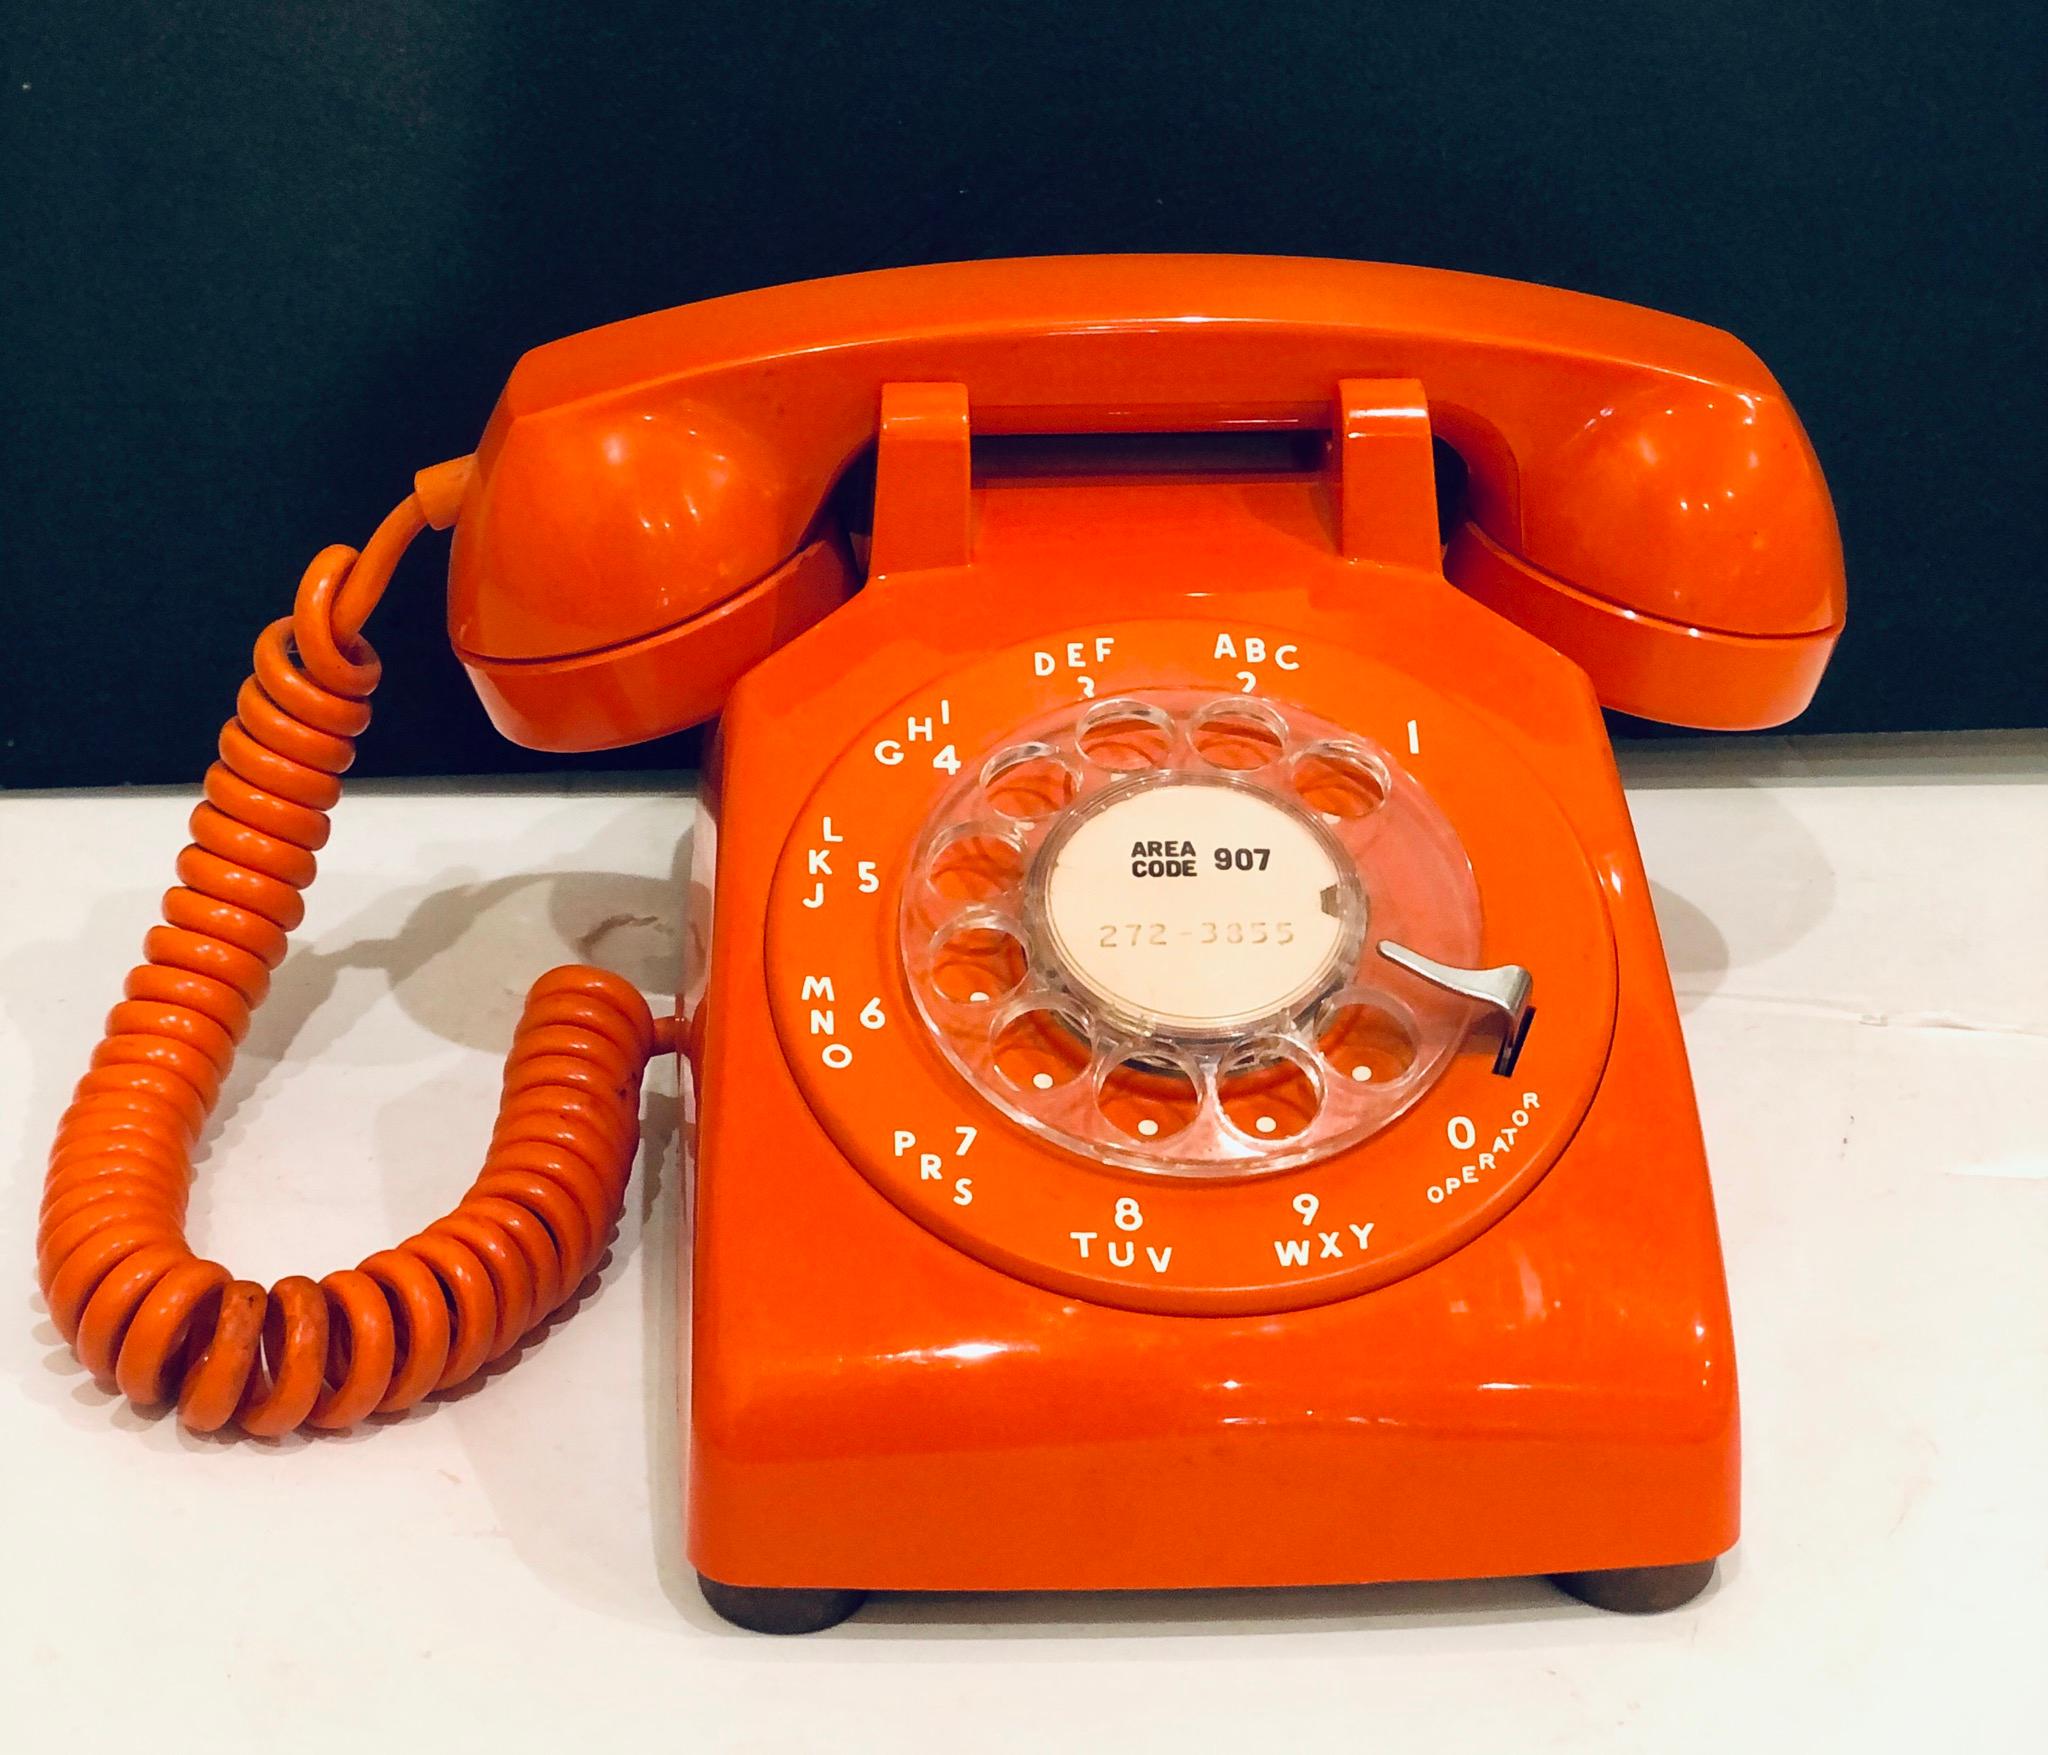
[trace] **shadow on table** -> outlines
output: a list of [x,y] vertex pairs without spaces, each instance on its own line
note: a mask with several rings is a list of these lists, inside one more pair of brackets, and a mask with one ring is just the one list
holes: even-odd
[[879,1593],[837,1632],[855,1642],[914,1632],[919,1639],[1102,1637],[1329,1632],[1407,1628],[1579,1624],[1595,1629],[1685,1617],[1709,1604],[1740,1570],[1737,1554],[1723,1557],[1714,1580],[1694,1603],[1668,1617],[1617,1617],[1570,1599],[1543,1578],[1505,1578],[1234,1590],[903,1594]]
[[[1824,925],[1834,907],[1838,880],[1825,851],[1811,830],[1773,789],[1753,782],[1725,782],[1715,790],[1708,846],[1688,848],[1683,859],[1665,842],[1672,829],[1664,811],[1636,810],[1653,907],[1680,1012],[1689,1015],[1722,989],[1732,970],[1760,965],[1784,953]],[[1677,889],[1671,874],[1683,867],[1688,894]]]
[[[290,1101],[291,1067],[347,1057],[344,1037],[366,1013],[393,1000],[418,1024],[450,1042],[495,1055],[507,1049],[526,985],[549,967],[567,960],[598,962],[656,997],[676,991],[684,929],[701,925],[709,910],[686,898],[693,835],[683,827],[666,878],[603,870],[606,848],[644,833],[646,812],[679,819],[673,798],[630,804],[582,853],[590,867],[479,880],[457,866],[412,876],[350,919],[320,926],[321,944],[295,945],[274,974],[201,1146],[187,1230],[204,1240],[214,1190],[207,1163],[232,1157],[264,1103]],[[382,1426],[430,1418],[466,1401],[542,1348],[574,1313],[605,1294],[645,1237],[664,1260],[647,1278],[647,1400],[663,1412],[650,1422],[648,1473],[658,1503],[677,1496],[673,1226],[650,1220],[674,1203],[681,1105],[652,1074],[645,1095],[633,1214],[590,1280],[541,1329],[467,1385],[344,1434],[301,1434],[275,1441],[189,1434],[165,1408],[139,1410],[85,1376],[36,1295],[26,1299],[24,1392],[80,1423],[146,1434],[146,1442],[193,1451],[372,1441]],[[27,945],[0,965],[0,1000],[16,1017],[34,1057],[31,1109],[51,1126],[84,1065],[85,1045],[34,1029],[35,1007],[107,960],[107,946],[139,942],[154,914],[129,887],[102,899],[78,934]],[[423,1165],[404,1151],[404,1129],[379,1155],[389,1209],[403,1228],[415,1229],[452,1205],[480,1159],[490,1120],[487,1108],[477,1115],[474,1159]],[[42,1173],[40,1150],[21,1156],[10,1197],[32,1212]],[[487,1466],[481,1482],[517,1543],[521,1495],[495,1493]],[[663,1550],[680,1554],[679,1512],[670,1509],[660,1539]],[[394,1106],[441,1100],[431,1079]],[[406,909],[396,929],[384,927],[396,905]]]

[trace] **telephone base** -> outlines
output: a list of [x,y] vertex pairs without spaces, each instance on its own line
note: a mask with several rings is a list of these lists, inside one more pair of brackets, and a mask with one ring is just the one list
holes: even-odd
[[[1696,1595],[1705,1574],[1580,1579],[1589,1570],[1695,1565],[1739,1538],[1739,1435],[1734,1353],[1713,1203],[1669,977],[1621,789],[1585,676],[1415,568],[1394,568],[1358,613],[1363,576],[1329,552],[1328,508],[1296,483],[1203,480],[1001,487],[982,496],[972,567],[895,576],[837,614],[833,641],[799,641],[748,675],[727,705],[714,788],[717,844],[693,844],[728,952],[688,978],[700,1102],[689,1255],[688,1557],[701,1571],[752,1585],[936,1592],[1218,1589],[1558,1575],[1603,1607],[1646,1608]],[[1130,1031],[1061,1025],[1005,1069],[993,1014],[970,1065],[917,1007],[955,1004],[935,970],[933,834],[991,843],[966,890],[1012,897],[1020,968],[989,973],[1005,995],[1027,980],[1067,840],[1035,879],[997,795],[1024,813],[1100,810],[1080,723],[1115,702],[1165,763],[1201,757],[1194,737],[1228,711],[1281,745],[1313,723],[1317,748],[1367,738],[1391,783],[1417,761],[1485,902],[1473,968],[1535,960],[1544,998],[1510,1082],[1466,1054],[1380,1134],[1315,1161],[1242,1176],[1182,1176],[1115,1142],[1114,1062],[1079,1064],[1060,1046]],[[1249,706],[1230,683],[1251,623],[1212,619],[1256,580],[1263,650],[1317,663]],[[1024,1086],[1100,1128],[1068,1146]],[[1084,957],[1043,993],[1120,990]],[[1028,798],[989,786],[1039,760],[1056,776]],[[1174,799],[1197,769],[1165,766],[1144,796]],[[1091,708],[1058,659],[1097,662]],[[1375,951],[1369,990],[1411,968]],[[1374,895],[1383,929],[1396,917],[1391,873]]]
[[858,1611],[869,1593],[858,1590],[732,1586],[699,1574],[698,1583],[708,1605],[724,1620],[747,1631],[775,1635],[797,1635],[822,1631],[843,1621]]
[[1643,1566],[1554,1574],[1551,1580],[1560,1590],[1593,1607],[1615,1613],[1650,1614],[1668,1612],[1691,1601],[1703,1592],[1714,1577],[1717,1561],[1713,1557],[1703,1561],[1659,1566]]

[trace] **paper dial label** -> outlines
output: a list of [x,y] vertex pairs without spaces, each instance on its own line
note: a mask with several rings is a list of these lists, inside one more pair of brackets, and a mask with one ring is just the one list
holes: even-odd
[[1038,886],[1046,943],[1074,986],[1115,1019],[1135,1029],[1224,1034],[1296,1009],[1332,983],[1356,934],[1363,899],[1342,855],[1306,816],[1267,795],[1222,779],[1190,778],[1127,785],[1101,795],[1094,808],[1075,815],[1039,852]]

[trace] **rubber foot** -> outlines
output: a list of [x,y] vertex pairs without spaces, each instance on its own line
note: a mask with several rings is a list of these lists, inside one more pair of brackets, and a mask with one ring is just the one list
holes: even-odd
[[811,1634],[833,1626],[853,1615],[866,1599],[866,1591],[848,1590],[732,1586],[698,1574],[700,1589],[708,1605],[727,1622],[749,1631],[774,1635]]
[[1553,1574],[1553,1582],[1564,1592],[1598,1609],[1627,1614],[1665,1613],[1695,1599],[1714,1576],[1715,1559],[1691,1563]]

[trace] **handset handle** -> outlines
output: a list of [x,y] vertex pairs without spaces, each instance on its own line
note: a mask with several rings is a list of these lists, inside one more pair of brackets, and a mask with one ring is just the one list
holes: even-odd
[[[1327,426],[1340,378],[1415,377],[1425,386],[1433,426],[1467,462],[1472,540],[1453,550],[1452,576],[1581,658],[1611,701],[1668,718],[1720,724],[1788,707],[1782,679],[1740,706],[1688,700],[1684,669],[1630,677],[1631,624],[1736,642],[1831,646],[1843,618],[1839,544],[1819,466],[1782,392],[1756,357],[1732,337],[1695,323],[1588,296],[1432,269],[1287,258],[1110,256],[955,264],[892,270],[751,292],[634,318],[539,348],[519,362],[486,432],[457,530],[449,612],[457,649],[488,664],[535,664],[638,639],[740,599],[800,552],[832,483],[875,432],[881,386],[900,381],[965,384],[977,432],[1088,432]],[[1545,623],[1553,601],[1578,611],[1586,626]],[[1623,660],[1600,647],[1618,630]]]

